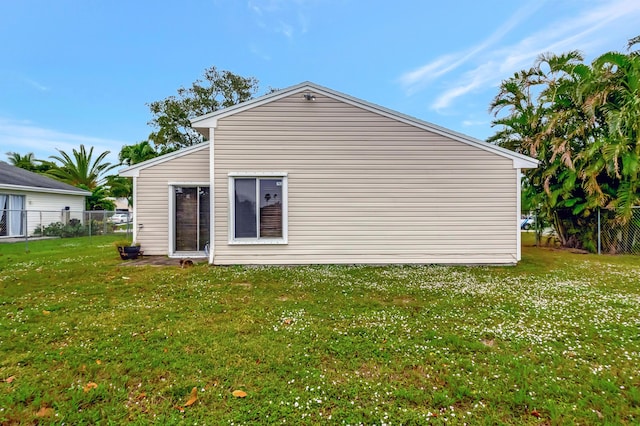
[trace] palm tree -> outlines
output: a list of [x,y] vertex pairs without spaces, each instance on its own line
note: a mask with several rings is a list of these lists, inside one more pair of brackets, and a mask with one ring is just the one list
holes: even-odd
[[108,192],[112,197],[119,198],[126,198],[129,206],[133,206],[133,189],[132,178],[117,176],[119,175],[110,175],[106,177],[106,182],[105,186],[108,188]]
[[149,141],[143,141],[133,145],[125,145],[121,150],[119,154],[119,159],[122,164],[129,166],[154,158],[158,156],[159,154],[154,148]]
[[46,174],[51,177],[74,186],[83,185],[90,190],[92,190],[99,186],[99,182],[103,174],[117,166],[104,161],[111,151],[106,151],[102,153],[94,160],[92,159],[93,155],[93,146],[88,152],[83,145],[80,145],[80,150],[73,149],[73,158],[62,150],[56,149],[61,154],[58,156],[49,156],[60,163],[57,168],[48,171]]
[[20,155],[19,153],[13,152],[7,152],[6,154],[10,163],[15,166],[23,169],[31,171],[35,171],[37,167],[35,163],[35,159],[34,154],[30,152],[24,155]]
[[624,223],[631,219],[634,206],[640,205],[640,55],[628,55],[616,52],[608,52],[594,60],[593,69],[597,76],[596,82],[597,86],[588,102],[591,111],[599,111],[607,123],[606,132],[603,137],[606,141],[601,150],[602,161],[599,162],[600,170],[616,181],[616,192],[607,207],[614,209],[618,220]]
[[[632,47],[636,45],[636,44],[640,44],[640,36],[637,36],[632,38],[628,41],[627,48],[630,51]],[[633,53],[637,54],[639,52],[637,51]]]
[[590,216],[588,209],[596,206],[593,197],[586,197],[582,182],[582,167],[584,162],[581,155],[591,136],[592,126],[586,125],[585,114],[581,112],[578,85],[588,72],[588,67],[582,64],[582,56],[577,52],[569,52],[562,55],[541,55],[532,68],[515,74],[512,78],[502,83],[500,91],[490,106],[495,115],[506,109],[507,115],[493,121],[493,125],[503,126],[489,141],[537,158],[540,162],[539,168],[525,171],[523,190],[532,205],[538,206],[554,227],[561,242],[565,246],[579,243],[572,236],[577,225],[576,220],[581,216]]
[[[560,55],[542,55],[532,69],[520,72],[502,83],[499,92],[490,107],[496,115],[506,109],[507,113],[492,123],[503,127],[489,140],[541,160],[539,169],[525,171],[524,189],[547,215],[563,245],[580,245],[588,247],[594,243],[589,231],[595,228],[595,210],[600,207],[615,210],[617,221],[623,225],[631,219],[634,207],[640,205],[640,56],[637,52],[627,54],[609,52],[601,56],[588,65],[577,51]],[[640,42],[640,38],[630,40],[630,46]]]

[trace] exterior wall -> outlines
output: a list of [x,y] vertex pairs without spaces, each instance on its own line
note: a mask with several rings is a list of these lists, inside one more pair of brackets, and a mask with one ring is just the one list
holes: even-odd
[[[32,235],[37,226],[43,225],[45,226],[57,222],[64,222],[66,218],[76,217],[82,220],[82,213],[85,208],[85,197],[80,195],[57,194],[53,193],[25,191],[11,190],[0,190],[1,194],[20,195],[25,195],[25,209],[27,212],[27,230],[29,235]],[[65,207],[69,207],[69,214],[64,213]]]
[[[215,208],[215,264],[414,263],[515,263],[517,254],[517,173],[511,160],[480,149],[318,94],[315,101],[307,101],[298,94],[219,119],[214,138]],[[228,245],[229,208],[228,172],[272,172],[288,172],[288,245]]]
[[169,196],[169,184],[172,183],[209,182],[209,147],[139,170],[139,175],[136,179],[135,209],[134,218],[136,229],[135,240],[140,243],[145,254],[152,255],[168,255],[170,251],[169,243],[170,231],[173,221]]

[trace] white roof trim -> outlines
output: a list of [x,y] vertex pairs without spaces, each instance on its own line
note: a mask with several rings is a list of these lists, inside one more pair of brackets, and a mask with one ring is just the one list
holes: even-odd
[[188,154],[202,150],[209,147],[209,142],[204,142],[189,147],[183,148],[173,152],[133,165],[118,171],[118,175],[125,177],[138,177],[140,170],[157,165]]
[[0,189],[5,190],[32,192],[46,193],[59,194],[81,196],[90,196],[91,192],[79,189],[76,191],[72,190],[68,190],[48,188],[28,186],[5,184],[0,184]]
[[290,95],[307,91],[312,91],[326,96],[413,126],[444,136],[512,160],[514,168],[536,168],[539,162],[538,160],[454,131],[386,108],[327,88],[310,82],[304,82],[297,85],[256,98],[243,103],[209,113],[196,118],[191,121],[193,127],[207,137],[210,128],[215,128],[219,119],[281,99]]

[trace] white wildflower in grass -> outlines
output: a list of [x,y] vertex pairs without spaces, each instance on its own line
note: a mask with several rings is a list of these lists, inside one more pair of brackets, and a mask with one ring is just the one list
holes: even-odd
[[[108,418],[117,423],[196,423],[261,424],[483,424],[504,422],[514,424],[581,423],[635,424],[640,396],[637,367],[640,363],[640,291],[638,258],[582,256],[525,247],[523,261],[516,267],[389,266],[211,267],[197,264],[194,268],[123,266],[112,246],[95,237],[92,247],[81,241],[58,254],[38,255],[38,243],[28,256],[15,251],[0,257],[0,284],[0,371],[2,422],[42,422],[35,415],[43,406],[54,407],[67,424],[95,422],[95,418]],[[194,386],[197,390],[197,402],[184,407]],[[234,390],[246,391],[245,399],[232,396]]]

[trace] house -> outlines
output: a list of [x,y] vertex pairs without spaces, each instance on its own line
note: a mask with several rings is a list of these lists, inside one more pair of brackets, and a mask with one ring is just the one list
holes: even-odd
[[0,160],[0,238],[25,236],[25,232],[30,236],[38,226],[55,222],[67,222],[72,211],[81,212],[85,209],[85,197],[91,195],[91,193],[47,177],[11,165]]
[[192,124],[208,141],[120,170],[120,175],[134,178],[134,238],[143,245],[145,253],[178,257],[207,256],[212,264],[387,264],[392,263],[513,264],[520,260],[520,169],[537,167],[536,160],[312,83],[307,82],[196,118]]

